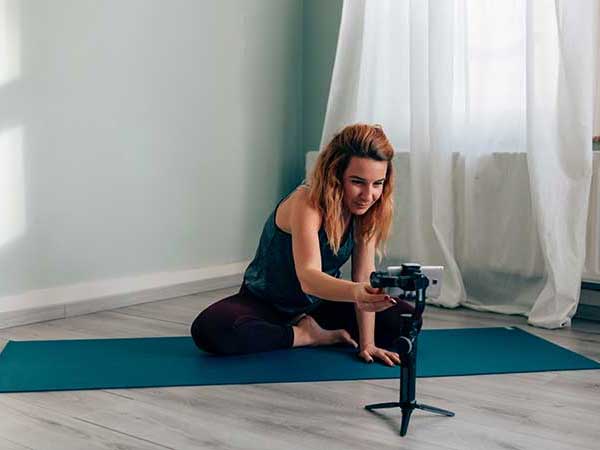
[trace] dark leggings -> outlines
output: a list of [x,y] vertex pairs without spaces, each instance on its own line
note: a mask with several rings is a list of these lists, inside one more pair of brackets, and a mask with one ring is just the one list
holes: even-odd
[[[198,315],[191,327],[191,333],[195,343],[200,349],[210,353],[225,355],[230,354],[243,354],[289,348],[293,346],[294,333],[292,327],[293,316],[278,311],[270,304],[256,297],[243,285],[238,293],[212,304]],[[309,313],[323,329],[346,329],[358,343],[359,333],[353,302],[323,301]],[[393,342],[399,334],[402,321],[401,313],[412,313],[412,305],[399,301],[398,305],[376,314],[375,325],[375,342],[378,347],[391,348]]]

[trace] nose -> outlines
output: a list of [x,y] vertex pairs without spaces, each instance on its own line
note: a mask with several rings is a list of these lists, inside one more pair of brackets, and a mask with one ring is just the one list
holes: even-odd
[[371,201],[375,199],[376,195],[376,191],[375,187],[371,186],[365,186],[361,193],[361,199],[364,201]]

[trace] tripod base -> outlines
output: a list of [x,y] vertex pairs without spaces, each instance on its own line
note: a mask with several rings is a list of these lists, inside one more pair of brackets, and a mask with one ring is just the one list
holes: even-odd
[[400,430],[400,436],[405,436],[408,428],[410,417],[414,409],[419,409],[449,417],[453,417],[455,415],[453,412],[432,406],[421,404],[414,402],[410,403],[390,402],[382,403],[367,405],[364,408],[370,411],[377,409],[394,408],[396,407],[401,408],[402,414],[402,418]]

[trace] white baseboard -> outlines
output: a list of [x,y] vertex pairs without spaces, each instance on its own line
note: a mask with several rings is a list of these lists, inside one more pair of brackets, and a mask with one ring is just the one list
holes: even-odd
[[205,268],[173,272],[162,272],[58,287],[31,291],[20,294],[0,298],[0,329],[43,321],[68,317],[166,299],[239,285],[249,261]]

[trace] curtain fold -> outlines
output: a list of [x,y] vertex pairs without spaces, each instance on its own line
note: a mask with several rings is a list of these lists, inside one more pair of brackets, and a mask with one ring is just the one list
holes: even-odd
[[409,152],[395,164],[403,164],[396,188],[396,217],[386,263],[395,264],[411,260],[426,265],[442,264],[446,268],[442,294],[436,303],[450,307],[464,305],[476,309],[526,315],[531,324],[551,328],[568,326],[577,306],[585,253],[585,236],[591,169],[597,33],[599,3],[593,0],[516,0],[504,2],[473,0],[377,0],[345,0],[321,147],[346,124],[358,122],[380,123],[398,152]]

